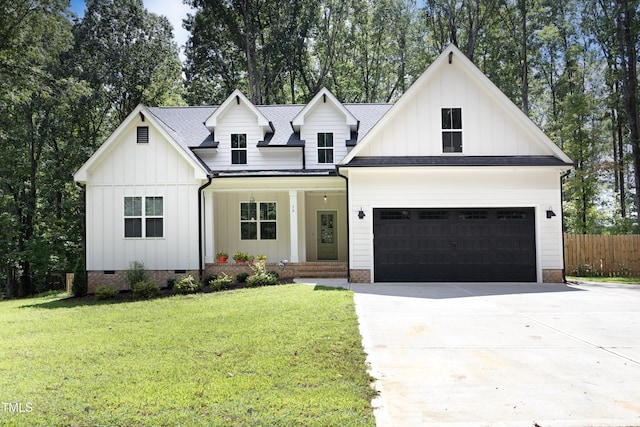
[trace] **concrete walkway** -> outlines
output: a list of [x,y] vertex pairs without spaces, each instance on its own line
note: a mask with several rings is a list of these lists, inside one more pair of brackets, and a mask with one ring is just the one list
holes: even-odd
[[[374,284],[352,285],[365,349],[369,356],[373,376],[377,378],[382,397],[374,401],[378,427],[397,426],[640,426],[640,286],[609,285],[513,284],[466,284]],[[335,286],[347,284],[326,283]]]

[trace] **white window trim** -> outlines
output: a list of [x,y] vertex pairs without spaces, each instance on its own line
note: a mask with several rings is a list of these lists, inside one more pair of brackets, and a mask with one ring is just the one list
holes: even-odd
[[[241,201],[239,207],[239,236],[240,240],[251,241],[274,241],[278,239],[278,202],[274,201],[252,201]],[[275,206],[276,216],[276,220],[260,220],[260,204],[268,204],[272,202]],[[264,222],[265,223],[275,223],[276,229],[275,238],[271,239],[263,239],[261,235],[261,229],[260,224]],[[250,204],[248,203],[256,204],[256,218],[253,220],[242,220],[242,204]],[[242,223],[256,223],[256,239],[242,239]]]
[[[442,155],[451,156],[460,156],[464,155],[465,150],[465,146],[463,137],[464,123],[463,108],[459,106],[442,106],[440,109],[440,137],[439,141],[440,145],[440,151]],[[442,128],[442,110],[446,109],[450,109],[451,110],[456,109],[460,109],[461,113],[461,129],[446,129]],[[445,152],[444,150],[442,137],[444,132],[457,132],[461,134],[461,152]]]
[[[123,212],[123,219],[122,223],[123,227],[122,234],[124,240],[161,240],[165,239],[166,224],[164,211],[165,201],[165,197],[160,195],[138,196],[130,196],[128,195],[123,197],[123,210],[126,203],[126,198],[137,198],[141,199],[141,216],[128,216]],[[146,237],[146,219],[155,219],[159,218],[162,219],[162,236],[154,237]],[[146,215],[146,198],[158,198],[162,199],[162,215]],[[141,236],[133,236],[129,237],[125,235],[126,231],[126,219],[141,219]]]
[[[246,133],[230,133],[230,153],[231,158],[230,159],[231,165],[248,165],[248,138]],[[234,135],[240,136],[244,135],[244,148],[233,148],[233,139]],[[241,152],[244,151],[245,155],[245,163],[234,163],[233,160],[234,156],[234,152]]]
[[[333,132],[317,132],[316,138],[317,160],[318,164],[325,165],[330,165],[335,164],[335,140]],[[320,135],[328,135],[331,134],[331,147],[320,147],[319,141]],[[320,162],[320,150],[327,152],[331,151],[332,161],[330,162]]]

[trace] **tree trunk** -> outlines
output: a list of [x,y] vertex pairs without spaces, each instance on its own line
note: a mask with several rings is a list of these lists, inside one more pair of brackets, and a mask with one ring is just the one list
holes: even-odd
[[522,35],[521,50],[522,70],[521,87],[522,107],[522,111],[529,117],[528,84],[528,56],[527,33],[527,6],[525,0],[520,0],[519,3],[522,21]]
[[247,63],[247,68],[249,84],[250,100],[254,105],[258,105],[262,104],[261,79],[258,69],[258,62],[256,48],[256,41],[257,39],[256,30],[253,19],[253,11],[250,0],[245,0],[243,3],[243,7],[242,11],[245,29],[245,52]]
[[[638,127],[637,74],[636,57],[635,48],[637,36],[634,32],[633,26],[635,18],[627,0],[618,0],[616,6],[617,34],[620,58],[622,79],[623,83],[622,87],[630,134],[630,140],[634,165],[635,197],[637,207],[640,207],[640,151],[639,140],[640,136]],[[637,217],[638,224],[640,227],[640,212]]]

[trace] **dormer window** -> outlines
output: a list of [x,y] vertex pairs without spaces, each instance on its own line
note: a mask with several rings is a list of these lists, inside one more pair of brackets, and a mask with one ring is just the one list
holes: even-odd
[[318,163],[334,163],[333,138],[333,133],[318,133]]
[[231,134],[231,164],[247,164],[247,153],[246,134]]
[[462,153],[462,131],[461,108],[442,108],[442,147],[443,153]]

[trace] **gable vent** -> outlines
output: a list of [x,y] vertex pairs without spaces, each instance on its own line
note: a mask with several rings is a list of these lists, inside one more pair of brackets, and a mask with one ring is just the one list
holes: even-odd
[[148,126],[140,126],[138,127],[137,128],[137,143],[148,143],[149,141],[149,130]]

